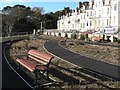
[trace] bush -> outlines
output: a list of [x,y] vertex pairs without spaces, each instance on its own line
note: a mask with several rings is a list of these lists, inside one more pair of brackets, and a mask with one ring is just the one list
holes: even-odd
[[65,37],[68,37],[68,34],[66,32]]
[[117,42],[120,43],[120,39],[118,39]]
[[72,34],[71,37],[72,39],[76,39],[77,35],[76,34]]
[[85,45],[85,43],[81,42],[78,43],[81,45]]
[[113,42],[117,42],[119,40],[115,37],[113,37]]
[[80,40],[85,40],[85,36],[83,35],[81,35],[80,38]]
[[71,43],[73,42],[70,43],[68,44],[72,46],[75,45],[75,43]]
[[37,47],[32,46],[30,47],[29,48],[29,49],[33,49],[37,50]]
[[59,33],[58,36],[61,36],[61,33]]

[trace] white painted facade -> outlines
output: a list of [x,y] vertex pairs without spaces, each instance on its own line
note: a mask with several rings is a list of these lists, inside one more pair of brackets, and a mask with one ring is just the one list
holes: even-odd
[[[76,9],[75,12],[73,12],[72,11],[71,16],[67,16],[69,15],[59,17],[58,22],[57,20],[58,30],[63,31],[68,31],[76,29],[77,30],[83,32],[88,30],[99,31],[103,32],[105,34],[109,34],[109,36],[112,32],[114,34],[116,32],[120,29],[120,0],[94,0],[94,2],[93,6],[91,0],[89,3],[89,8],[85,9],[85,6],[84,6],[78,10],[78,13]],[[111,31],[112,28],[115,31]]]

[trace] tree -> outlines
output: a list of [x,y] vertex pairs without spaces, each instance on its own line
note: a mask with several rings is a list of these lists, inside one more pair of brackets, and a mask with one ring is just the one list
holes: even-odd
[[43,7],[33,7],[31,16],[32,20],[32,23],[34,23],[37,30],[38,29],[39,29],[41,25],[42,20],[43,21],[42,17],[43,17],[42,13],[43,14],[45,10],[44,11]]
[[2,11],[3,13],[3,19],[2,17],[3,25],[3,32],[5,32],[7,36],[10,36],[12,32],[33,32],[31,31],[35,28],[36,29],[40,28],[40,23],[42,20],[42,14],[44,11],[45,10],[41,7],[34,7],[32,10],[30,7],[26,7],[23,5],[16,5],[12,7],[8,6],[4,7]]
[[43,18],[43,22],[45,19],[45,23],[44,27],[47,29],[56,29],[57,27],[57,23],[58,17],[60,13],[61,12],[57,11],[54,13],[52,12],[44,14]]
[[4,24],[4,31],[5,29],[4,33],[5,31],[7,35],[10,36],[13,31],[12,32],[13,28],[13,27],[15,23],[16,22],[23,18],[24,18],[30,13],[30,9],[29,11],[30,8],[27,7],[27,9],[25,6],[21,5],[16,5],[12,7],[9,6],[5,7],[4,8],[2,11],[4,14],[3,15],[3,19],[2,17]]

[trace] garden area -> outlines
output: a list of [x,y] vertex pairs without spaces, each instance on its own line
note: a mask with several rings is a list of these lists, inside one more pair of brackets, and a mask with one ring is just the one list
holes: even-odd
[[[93,58],[109,63],[118,65],[118,48],[105,47],[94,45],[86,44],[82,42],[79,42],[73,39],[68,39],[65,41],[64,42],[65,38],[59,37],[55,37],[43,35],[42,37],[36,38],[31,38],[28,40],[22,40],[12,44],[11,48],[10,46],[10,50],[9,52],[12,59],[10,59],[14,61],[17,56],[20,55],[26,55],[29,49],[35,49],[42,52],[46,53],[50,53],[44,49],[44,43],[48,40],[57,40],[63,47],[81,55]],[[99,89],[104,88],[106,89],[119,88],[119,82],[111,80],[109,80],[105,78],[103,78],[94,74],[92,74],[87,70],[81,67],[78,67],[59,58],[55,57],[52,61],[50,68],[50,77],[51,77],[56,80],[56,81],[61,82],[60,86],[49,87],[45,87],[51,89],[55,88],[59,90],[62,89],[66,90],[70,89],[69,90],[76,88],[75,89],[91,88],[95,88]]]

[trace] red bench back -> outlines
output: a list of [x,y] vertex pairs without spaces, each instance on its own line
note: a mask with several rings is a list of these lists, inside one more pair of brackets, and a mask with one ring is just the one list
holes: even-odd
[[55,58],[53,56],[42,52],[40,52],[36,50],[29,50],[28,54],[29,58],[31,58],[43,64],[47,64],[53,59],[51,58]]

